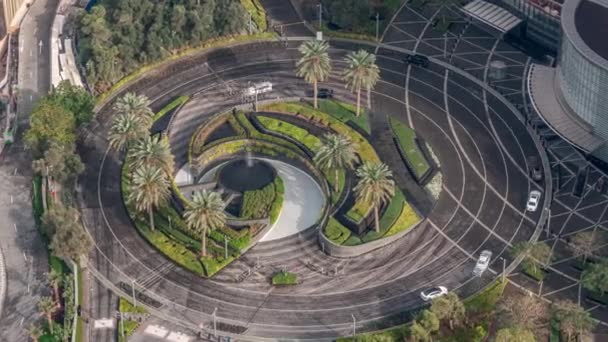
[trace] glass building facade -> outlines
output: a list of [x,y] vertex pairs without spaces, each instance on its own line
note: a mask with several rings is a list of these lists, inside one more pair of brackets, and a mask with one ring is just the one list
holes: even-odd
[[608,139],[608,61],[597,53],[584,42],[579,31],[582,25],[576,23],[576,12],[580,3],[588,0],[570,0],[564,7],[564,11],[562,15],[562,25],[563,33],[558,66],[559,86],[561,90],[561,95],[575,114],[592,128],[594,133],[603,138]]
[[554,51],[558,51],[561,34],[560,19],[561,7],[561,3],[550,0],[498,0],[498,3],[507,8],[512,12],[526,19],[526,33],[527,37]]

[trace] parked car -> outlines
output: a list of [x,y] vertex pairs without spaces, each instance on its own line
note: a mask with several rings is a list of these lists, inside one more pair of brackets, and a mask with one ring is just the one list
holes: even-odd
[[332,98],[333,96],[333,89],[325,88],[320,88],[318,89],[317,98]]
[[543,177],[543,174],[540,168],[541,167],[535,167],[531,169],[531,176],[534,181],[538,182],[542,181]]
[[534,190],[530,192],[527,203],[526,204],[526,210],[533,212],[537,210],[538,205],[540,201],[541,195],[540,191],[536,190]]
[[488,250],[483,250],[485,251],[482,251],[476,263],[473,273],[476,276],[481,276],[487,269],[489,265],[492,256],[492,252]]
[[405,59],[406,64],[410,64],[423,67],[428,67],[430,63],[428,57],[418,54],[408,54]]
[[425,301],[429,301],[435,298],[440,297],[447,294],[448,292],[447,288],[442,286],[438,286],[422,291],[420,294],[421,298]]

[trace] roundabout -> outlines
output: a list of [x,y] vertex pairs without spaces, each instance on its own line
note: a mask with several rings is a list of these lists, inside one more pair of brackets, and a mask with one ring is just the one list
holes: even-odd
[[[120,191],[121,157],[108,149],[106,136],[112,116],[111,103],[101,107],[97,118],[99,125],[86,141],[86,169],[81,181],[85,188],[97,190],[81,194],[81,208],[86,226],[97,244],[92,256],[92,272],[110,288],[126,296],[134,295],[155,314],[188,327],[210,329],[215,318],[221,332],[245,339],[284,338],[319,340],[349,334],[355,318],[357,331],[375,330],[407,321],[413,313],[425,304],[419,297],[420,290],[440,285],[467,297],[489,284],[500,271],[501,257],[513,261],[507,250],[515,243],[533,239],[541,212],[525,212],[524,207],[529,190],[544,190],[544,184],[529,179],[528,157],[542,157],[532,136],[528,134],[522,121],[503,98],[485,90],[482,84],[436,62],[427,69],[407,67],[399,50],[380,47],[377,52],[381,78],[372,93],[372,108],[369,112],[369,143],[391,170],[398,189],[420,214],[422,221],[405,235],[389,244],[352,258],[336,258],[325,253],[318,241],[318,226],[259,242],[212,278],[204,279],[170,261],[136,232],[124,207]],[[298,40],[287,45],[272,42],[245,44],[210,52],[134,83],[125,90],[144,94],[151,99],[153,110],[158,110],[176,96],[189,95],[191,100],[174,113],[165,129],[177,167],[189,163],[190,137],[214,115],[240,106],[249,111],[253,108],[231,94],[230,86],[252,82],[271,81],[274,89],[268,100],[288,102],[305,98],[309,86],[295,76],[294,65],[298,58]],[[442,173],[443,184],[437,200],[415,184],[393,140],[391,118],[413,128],[431,147]],[[345,89],[339,76],[345,65],[340,62],[348,51],[361,48],[353,42],[335,41],[330,52],[335,71],[324,85],[334,89],[336,100],[353,104],[355,97]],[[489,271],[478,279],[471,274],[477,256],[485,248],[495,253]],[[281,269],[296,273],[300,284],[289,287],[273,287],[267,279]],[[289,177],[298,177],[296,171],[273,165],[287,186]],[[275,224],[280,225],[290,205],[288,185],[283,208]],[[308,203],[315,201],[306,198],[298,200]]]

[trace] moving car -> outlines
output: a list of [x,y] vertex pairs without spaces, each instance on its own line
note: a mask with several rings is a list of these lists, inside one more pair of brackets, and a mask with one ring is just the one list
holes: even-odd
[[320,88],[318,89],[317,98],[332,98],[333,96],[333,89],[325,88]]
[[405,59],[406,64],[410,64],[423,67],[428,67],[430,63],[428,57],[418,54],[408,54]]
[[429,301],[435,298],[440,297],[447,294],[448,292],[447,288],[442,286],[437,286],[439,287],[435,287],[422,291],[420,294],[421,298],[425,301]]
[[248,96],[253,96],[271,92],[273,88],[273,84],[270,82],[259,82],[261,83],[256,83],[249,87],[245,89],[245,95]]
[[491,259],[492,253],[492,252],[488,250],[485,250],[481,252],[474,269],[472,273],[476,276],[481,276],[485,270],[487,270],[488,267]]
[[537,190],[534,190],[530,192],[528,200],[526,204],[526,210],[533,212],[536,211],[541,197],[541,193]]

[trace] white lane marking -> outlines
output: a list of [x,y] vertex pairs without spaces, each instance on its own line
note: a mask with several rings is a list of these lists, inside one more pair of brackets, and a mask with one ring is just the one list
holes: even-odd
[[162,338],[164,338],[169,332],[168,330],[163,327],[156,325],[150,325],[145,328],[144,333]]
[[112,319],[98,319],[94,321],[94,329],[104,329],[113,328],[114,326],[114,320]]

